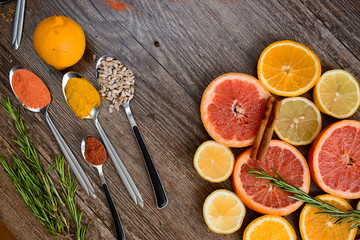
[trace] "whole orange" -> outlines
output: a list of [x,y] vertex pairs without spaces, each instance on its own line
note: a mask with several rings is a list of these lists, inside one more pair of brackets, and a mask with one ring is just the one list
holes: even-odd
[[34,48],[38,55],[47,63],[55,68],[55,69],[62,70],[73,65],[79,61],[83,55],[85,50],[85,35],[80,25],[72,19],[65,16],[58,15],[54,15],[43,20],[38,24],[34,32],[33,41]]

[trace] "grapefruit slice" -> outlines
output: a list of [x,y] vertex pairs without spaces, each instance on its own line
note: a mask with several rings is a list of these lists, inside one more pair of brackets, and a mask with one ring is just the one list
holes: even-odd
[[322,131],[310,148],[308,158],[311,174],[314,180],[319,187],[326,192],[333,195],[344,198],[353,199],[360,198],[360,122],[353,120],[342,120],[331,125]]
[[205,90],[202,97],[200,109],[202,122],[206,130],[213,139],[222,144],[229,147],[241,147],[250,146],[253,142],[255,138],[263,115],[265,110],[267,100],[270,94],[257,79],[249,75],[240,73],[227,73],[213,80]]
[[308,194],[310,186],[310,175],[308,166],[305,159],[297,149],[288,143],[278,140],[271,140],[264,161],[255,160],[250,158],[252,148],[247,149],[237,157],[232,177],[232,183],[234,190],[247,207],[262,214],[266,214],[283,216],[291,213],[300,207],[303,202],[289,198],[292,194],[270,185],[268,180],[255,178],[255,176],[247,174],[247,170],[255,167],[259,167],[273,176],[276,176],[272,169],[279,173],[285,180],[288,183],[299,188]]

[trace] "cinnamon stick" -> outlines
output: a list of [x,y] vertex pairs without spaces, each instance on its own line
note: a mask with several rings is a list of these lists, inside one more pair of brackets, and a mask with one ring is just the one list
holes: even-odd
[[280,109],[281,105],[281,102],[277,101],[275,101],[265,130],[262,138],[258,152],[256,158],[257,159],[260,161],[262,161],[263,160],[265,156],[270,143],[271,138],[272,138],[275,126],[276,121],[279,114]]
[[251,158],[254,159],[256,158],[260,145],[262,139],[272,110],[273,106],[273,105],[275,101],[274,97],[270,96],[267,101],[264,114],[262,119],[256,136],[252,147]]

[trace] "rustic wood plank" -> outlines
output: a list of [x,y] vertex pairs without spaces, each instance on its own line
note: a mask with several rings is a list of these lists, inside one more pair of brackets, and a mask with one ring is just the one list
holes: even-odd
[[[126,1],[132,4],[131,10],[119,12],[105,5],[102,0],[64,1],[42,1],[37,0],[27,2],[24,33],[20,49],[14,52],[10,45],[12,24],[0,19],[0,90],[1,96],[9,96],[15,105],[20,106],[12,94],[7,80],[9,69],[18,64],[30,69],[41,77],[53,93],[55,100],[50,109],[50,115],[94,185],[98,198],[94,200],[89,199],[81,189],[78,193],[79,207],[85,211],[85,219],[92,221],[89,235],[96,239],[115,239],[112,221],[96,171],[82,161],[79,146],[82,138],[88,135],[99,137],[92,121],[77,119],[66,104],[61,93],[61,79],[65,71],[57,71],[46,64],[37,56],[32,46],[32,35],[36,26],[43,18],[56,14],[62,14],[74,18],[83,28],[87,38],[87,48],[84,56],[79,63],[68,69],[81,73],[95,84],[93,55],[114,54],[128,67],[134,71],[136,78],[135,98],[131,102],[132,110],[165,187],[169,201],[168,206],[161,210],[156,209],[155,201],[142,156],[123,110],[113,114],[107,113],[105,102],[99,117],[101,124],[136,183],[145,201],[144,210],[135,206],[128,195],[110,159],[104,167],[105,174],[128,239],[239,239],[248,223],[261,215],[248,209],[244,224],[237,233],[229,235],[218,235],[207,229],[202,216],[202,205],[205,199],[213,190],[221,188],[231,189],[230,180],[219,184],[212,184],[201,179],[193,168],[192,161],[193,154],[201,142],[210,139],[202,125],[199,110],[202,92],[212,79],[226,72],[243,72],[255,76],[257,60],[261,52],[268,44],[281,39],[291,39],[307,45],[319,56],[324,70],[343,68],[359,79],[359,19],[357,1],[270,1],[168,0],[150,0]],[[0,217],[20,239],[49,239],[41,225],[37,223],[32,224],[35,220],[23,203],[5,173],[1,169],[0,206]],[[61,152],[42,115],[22,110],[22,115],[28,123],[31,137],[37,142],[39,151],[46,166],[54,162],[54,156]],[[7,148],[14,149],[15,145],[9,140],[15,133],[5,112],[0,109],[0,132],[1,154],[8,157]],[[296,229],[299,240],[298,219],[300,210],[286,217]],[[15,8],[15,0],[0,6],[0,14]],[[323,192],[312,183],[311,194],[316,195]],[[324,116],[324,126],[335,120]],[[307,146],[298,148],[305,156],[308,150]],[[351,119],[360,119],[359,110]],[[236,155],[243,149],[233,149]],[[305,97],[312,98],[308,92]]]

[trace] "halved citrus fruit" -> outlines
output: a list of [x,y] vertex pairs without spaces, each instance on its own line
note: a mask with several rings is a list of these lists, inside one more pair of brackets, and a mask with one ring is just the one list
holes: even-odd
[[325,72],[321,77],[314,89],[313,95],[315,103],[321,111],[333,117],[341,119],[349,117],[354,114],[360,105],[360,90],[358,81],[348,72],[340,69],[336,69]]
[[258,63],[258,78],[270,92],[282,96],[297,96],[306,92],[314,86],[319,79],[321,74],[321,65],[319,59],[315,53],[307,47],[297,42],[286,40],[273,43],[264,49],[261,54]]
[[[311,207],[307,204],[303,209],[300,215],[299,226],[301,235],[303,240],[323,240],[327,239],[336,240],[351,240],[355,239],[357,228],[355,228],[350,231],[348,229],[353,225],[346,221],[340,224],[335,224],[336,219],[327,214],[314,214],[317,212],[321,212],[321,210],[315,207]],[[352,209],[351,205],[344,199],[334,196],[327,194],[323,195],[317,196],[317,198],[334,206],[342,210],[348,210]]]
[[246,210],[244,205],[235,193],[229,191],[224,189],[220,189],[215,191],[208,196],[205,201],[203,207],[203,213],[205,222],[210,230],[214,232],[224,234],[228,234],[232,233],[236,231],[241,227],[243,220],[245,216]]
[[317,136],[321,130],[322,120],[320,112],[314,103],[307,99],[302,97],[294,97],[290,98],[286,98],[281,101],[281,108],[277,120],[276,119],[275,131],[279,138],[293,145],[303,145],[310,144]]
[[201,177],[209,181],[214,182],[219,182],[224,181],[229,178],[233,170],[234,162],[234,156],[231,150],[227,147],[214,141],[206,141],[199,146],[194,156],[194,166],[197,171]]
[[254,141],[264,113],[267,100],[270,94],[257,79],[249,75],[240,73],[229,73],[220,76],[211,82],[205,90],[202,97],[200,109],[202,122],[206,130],[213,139],[222,144],[229,147],[243,147],[251,145]]
[[246,228],[243,236],[243,240],[296,240],[296,234],[293,228],[289,222],[284,218],[279,216],[273,215],[264,215],[252,221]]
[[305,192],[308,192],[310,187],[310,175],[308,166],[306,160],[298,150],[293,146],[285,142],[278,140],[271,140],[267,152],[263,161],[255,160],[250,158],[252,148],[247,149],[237,157],[232,177],[232,183],[234,191],[244,203],[248,207],[255,211],[265,214],[277,215],[281,216],[289,214],[299,208],[303,202],[292,199],[288,197],[294,195],[277,188],[270,184],[268,180],[255,178],[254,175],[247,174],[247,170],[258,166],[271,175],[276,176],[272,169],[279,173],[285,180],[288,183],[299,188]]
[[331,125],[322,131],[312,145],[309,151],[308,158],[309,165],[312,177],[315,182],[320,188],[326,192],[339,197],[351,199],[360,198],[360,122],[353,120],[342,120]]

